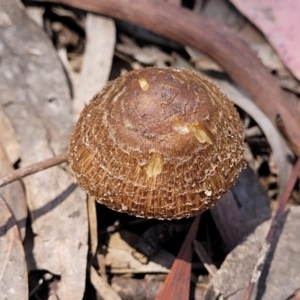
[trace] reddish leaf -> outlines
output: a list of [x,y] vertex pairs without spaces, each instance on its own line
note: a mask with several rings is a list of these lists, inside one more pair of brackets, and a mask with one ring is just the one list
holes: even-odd
[[190,284],[191,272],[191,263],[193,242],[196,236],[201,215],[195,216],[195,218],[183,243],[175,261],[159,293],[156,298],[156,300],[167,300],[176,299],[185,300],[189,299]]
[[260,29],[279,54],[286,65],[299,80],[300,78],[300,59],[299,52],[300,42],[299,27],[298,23],[300,11],[300,2],[293,0],[280,1],[276,0],[263,0],[265,1],[257,0],[248,1],[240,0],[231,0],[232,3],[250,20]]

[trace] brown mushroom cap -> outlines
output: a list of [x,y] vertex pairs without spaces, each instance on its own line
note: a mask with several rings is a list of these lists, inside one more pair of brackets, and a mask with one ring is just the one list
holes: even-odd
[[100,202],[112,209],[142,217],[165,219],[175,219],[192,216],[210,208],[225,193],[232,187],[243,167],[243,139],[242,126],[237,112],[233,105],[217,87],[196,72],[187,70],[166,68],[147,68],[133,71],[110,82],[84,109],[76,125],[71,138],[69,156],[71,167],[81,187]]

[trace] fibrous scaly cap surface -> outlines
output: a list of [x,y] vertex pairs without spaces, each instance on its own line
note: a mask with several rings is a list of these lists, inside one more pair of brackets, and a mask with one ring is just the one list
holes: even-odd
[[242,126],[237,112],[233,105],[219,89],[196,72],[185,70],[166,68],[147,68],[130,72],[109,83],[84,109],[74,129],[70,144],[70,164],[80,186],[101,203],[115,210],[143,217],[166,219],[189,217],[202,212],[210,207],[225,193],[231,188],[243,167],[243,141]]

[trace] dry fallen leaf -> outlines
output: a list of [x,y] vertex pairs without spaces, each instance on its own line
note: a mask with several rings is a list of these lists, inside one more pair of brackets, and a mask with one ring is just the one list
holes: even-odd
[[[163,280],[162,276],[156,274],[152,276],[146,275],[144,279],[138,279],[122,276],[124,277],[118,276],[114,276],[112,279],[112,286],[118,293],[123,299],[146,300],[154,300],[163,283],[161,280]],[[204,295],[205,287],[204,285],[197,285],[192,291],[191,299],[198,300],[202,300]]]
[[103,17],[89,13],[86,19],[86,27],[87,41],[83,58],[80,75],[78,79],[78,86],[75,86],[75,97],[73,106],[75,118],[76,120],[79,114],[87,103],[91,100],[93,96],[103,88],[107,82],[110,73],[112,61],[113,59],[116,35],[114,22],[112,19]]
[[150,65],[154,65],[158,67],[165,67],[167,62],[168,63],[172,62],[172,57],[158,48],[154,46],[150,46],[140,47],[131,39],[128,37],[124,35],[120,37],[122,42],[122,43],[117,44],[116,49],[120,52],[124,54],[129,55],[133,57],[139,62],[143,64]]
[[300,2],[292,0],[281,1],[273,0],[266,0],[262,1],[258,0],[247,1],[239,0],[230,0],[242,13],[262,31],[268,40],[276,50],[285,64],[300,81],[300,57],[298,51],[300,44],[300,36],[298,33],[299,28],[298,24],[300,11]]
[[0,105],[0,130],[1,128],[0,135],[0,143],[2,143],[2,145],[5,145],[5,149],[8,156],[9,160],[12,164],[16,163],[17,161],[20,157],[20,147],[16,137],[16,135],[12,126],[9,120],[3,111],[3,110]]
[[[18,228],[22,241],[25,237],[27,218],[27,209],[25,192],[23,187],[20,181],[16,181],[0,189],[0,195],[5,202],[8,206],[13,216]],[[13,169],[12,165],[8,158],[8,155],[0,140],[0,176],[4,175],[12,171]]]
[[0,269],[0,299],[17,300],[28,299],[28,286],[27,271],[24,250],[18,228],[15,222],[14,218],[0,194]]
[[[276,237],[271,245],[271,249],[269,254],[256,290],[255,291],[257,299],[268,300],[270,299],[275,300],[288,299],[299,289],[300,283],[300,260],[299,251],[300,237],[299,233],[300,223],[300,206],[296,207],[291,207],[282,218],[276,233]],[[207,292],[205,300],[219,299],[217,294],[221,293],[225,299],[232,300],[236,299],[240,300],[249,281],[254,264],[270,225],[270,221],[267,221],[262,224],[229,254],[213,279]]]
[[106,300],[122,300],[118,295],[112,288],[97,272],[92,266],[90,269],[90,280],[101,299]]
[[137,273],[168,273],[171,266],[174,260],[174,256],[162,249],[158,250],[158,252],[146,263],[142,263],[138,258],[136,250],[131,246],[137,244],[139,237],[134,234],[124,230],[120,230],[122,231],[112,234],[109,241],[107,254],[105,258],[106,265],[109,269],[112,274]]
[[[73,124],[71,112],[71,105],[70,94],[64,73],[53,47],[46,36],[38,26],[26,16],[21,3],[16,0],[0,0],[0,7],[10,17],[11,25],[0,28],[0,50],[1,62],[0,85],[1,98],[0,102],[17,135],[21,150],[21,166],[27,165],[66,151],[70,134]],[[33,249],[27,248],[27,256],[33,258],[28,263],[29,270],[43,269],[62,276],[56,293],[60,299],[82,299],[85,287],[87,244],[87,218],[85,194],[73,184],[65,170],[61,166],[24,178],[28,207],[31,217],[31,224],[34,234]]]

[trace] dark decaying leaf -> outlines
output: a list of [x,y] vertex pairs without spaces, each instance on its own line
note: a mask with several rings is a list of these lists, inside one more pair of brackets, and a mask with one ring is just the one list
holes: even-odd
[[236,184],[231,190],[233,194],[242,215],[245,217],[244,220],[249,231],[252,231],[260,224],[271,217],[270,202],[264,189],[262,185],[255,174],[252,169],[246,168],[240,175]]
[[165,244],[173,238],[177,236],[182,232],[187,231],[191,224],[183,224],[180,222],[163,222],[156,225],[149,227],[140,237],[136,245],[136,249],[148,257],[153,255],[160,249],[163,244]]
[[247,168],[241,173],[235,186],[211,209],[211,213],[222,237],[224,243],[230,252],[242,239],[245,235],[254,230],[255,227],[267,219],[271,217],[271,212],[268,198],[262,186],[251,169]]

